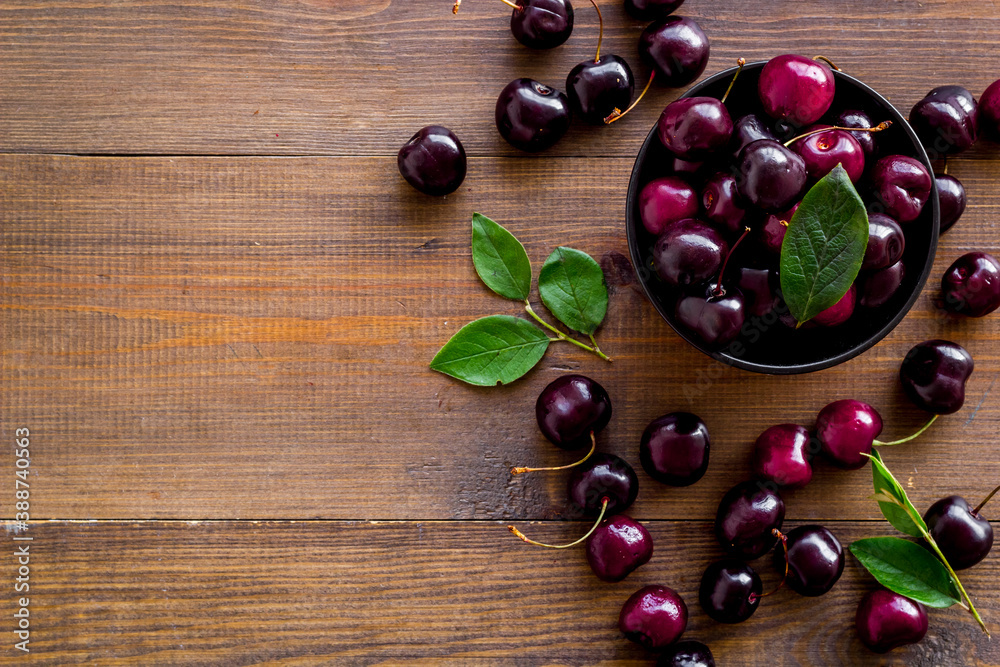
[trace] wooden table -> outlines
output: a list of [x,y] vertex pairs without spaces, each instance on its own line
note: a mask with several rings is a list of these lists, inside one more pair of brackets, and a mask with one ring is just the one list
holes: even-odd
[[[853,634],[854,607],[874,582],[852,558],[834,592],[816,600],[784,591],[766,601],[750,622],[729,628],[709,622],[695,602],[701,570],[721,554],[709,526],[722,491],[746,476],[750,444],[766,426],[788,421],[809,425],[828,400],[855,396],[879,407],[890,438],[911,432],[924,418],[901,394],[895,375],[906,350],[924,339],[942,337],[965,344],[977,361],[964,409],[940,421],[923,440],[885,454],[920,509],[953,492],[977,500],[1000,481],[996,440],[1000,418],[1000,318],[949,320],[932,307],[934,277],[907,319],[875,349],[837,368],[800,377],[765,377],[721,366],[682,343],[643,298],[625,261],[624,199],[633,157],[661,108],[679,93],[658,88],[628,119],[600,131],[575,125],[563,142],[540,156],[521,155],[501,141],[492,123],[495,95],[512,77],[529,76],[560,86],[571,65],[592,55],[598,27],[593,9],[578,1],[574,36],[554,52],[530,53],[513,41],[500,3],[468,1],[456,18],[447,0],[0,1],[0,220],[2,227],[2,516],[14,519],[15,428],[30,428],[30,523],[27,532],[31,546],[31,659],[36,664],[365,664],[414,660],[455,664],[591,664],[648,660],[616,630],[617,610],[632,591],[650,582],[680,590],[693,610],[687,636],[709,642],[720,665],[998,665],[1000,652],[960,609],[930,611],[931,631],[922,643],[882,658],[866,651]],[[999,75],[1000,12],[991,2],[945,1],[689,0],[681,12],[698,20],[713,41],[709,71],[786,52],[827,55],[906,110],[932,86],[957,82],[978,94]],[[580,551],[555,552],[527,547],[504,530],[511,520],[540,539],[561,540],[580,534],[584,525],[564,521],[564,476],[543,473],[511,479],[510,464],[560,464],[568,459],[540,436],[531,409],[541,387],[568,370],[591,374],[609,389],[616,412],[598,444],[637,463],[638,435],[649,419],[672,410],[693,410],[707,422],[713,439],[712,464],[704,480],[687,490],[660,486],[640,472],[642,492],[631,514],[648,525],[657,545],[653,560],[619,585],[597,582]],[[481,315],[519,311],[480,286],[469,259],[471,212],[494,216],[521,238],[537,267],[556,244],[584,249],[610,268],[611,306],[599,338],[613,366],[568,346],[554,346],[538,368],[509,387],[476,390],[427,369],[434,352],[461,324]],[[846,542],[893,532],[870,498],[870,475],[820,466],[810,487],[787,495],[789,526],[822,521]],[[981,145],[947,165],[968,189],[970,205],[961,222],[940,242],[934,276],[966,250],[1000,251],[1000,147]],[[421,196],[399,179],[394,154],[416,128],[443,122],[459,133],[471,157],[464,187],[446,199]],[[996,554],[962,577],[992,629],[1000,632],[1000,558]],[[625,55],[645,80],[634,49],[642,25],[626,17],[619,1],[605,0],[605,52]],[[2,551],[1,657],[13,663],[14,541]],[[767,586],[777,578],[761,560]]]

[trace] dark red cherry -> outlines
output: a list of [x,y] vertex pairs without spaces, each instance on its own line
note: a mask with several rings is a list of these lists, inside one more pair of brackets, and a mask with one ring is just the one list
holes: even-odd
[[879,589],[868,592],[860,603],[856,615],[856,627],[859,638],[868,648],[877,653],[884,653],[901,646],[918,642],[925,636],[928,628],[928,618],[924,606],[901,595],[884,589]]
[[956,343],[939,339],[926,341],[913,347],[903,361],[900,370],[900,378],[904,392],[917,407],[936,414],[950,414],[959,410],[964,403],[965,393],[965,383],[974,370],[974,362],[968,351]]
[[627,13],[635,19],[648,22],[662,19],[670,15],[683,4],[684,0],[625,0],[624,5]]
[[[845,127],[867,129],[875,127],[869,115],[860,110],[846,110],[837,116],[832,125],[840,127]],[[872,157],[876,152],[876,141],[874,133],[858,131],[849,133],[858,141],[865,153],[866,157]]]
[[640,190],[639,201],[640,217],[646,230],[655,235],[662,234],[669,224],[684,219],[688,219],[698,214],[699,210],[698,196],[686,180],[675,176],[668,176],[650,181]]
[[911,126],[932,158],[942,155],[959,153],[969,148],[975,141],[977,133],[977,102],[970,92],[961,86],[950,85],[934,88],[922,99],[915,104],[910,113],[909,120]]
[[758,84],[758,93],[766,113],[773,118],[790,121],[793,125],[804,126],[817,122],[831,106],[835,90],[835,81],[831,69],[824,63],[797,55],[782,55],[771,59],[762,69]]
[[737,284],[744,300],[744,315],[761,317],[773,311],[778,304],[778,298],[773,289],[778,280],[776,271],[772,269],[741,267]]
[[862,146],[849,132],[838,130],[830,130],[808,136],[792,143],[791,148],[803,158],[809,177],[817,180],[828,173],[839,164],[843,166],[852,182],[857,182],[863,173],[865,165],[865,155]]
[[[845,563],[845,555],[840,541],[825,527],[817,525],[799,526],[787,533],[787,547],[788,577],[785,582],[793,590],[802,595],[813,597],[822,595],[829,591],[839,579],[843,571]],[[786,561],[784,549],[779,547],[774,550],[774,563],[779,572],[784,572]]]
[[890,217],[879,213],[870,213],[869,218],[869,238],[861,270],[868,271],[883,269],[899,261],[902,257],[905,247],[905,237],[902,229],[898,223]]
[[463,182],[467,169],[466,153],[462,144],[456,135],[446,127],[433,125],[423,128],[413,135],[399,151],[397,161],[399,172],[409,184],[422,193],[434,196],[446,195],[455,191]]
[[728,233],[736,233],[742,231],[746,210],[742,207],[736,185],[736,179],[731,174],[720,172],[712,176],[706,183],[701,192],[701,202],[707,219]]
[[700,642],[692,640],[685,640],[672,645],[661,655],[656,667],[717,667],[711,651],[708,646]]
[[676,156],[688,161],[697,161],[706,159],[729,143],[733,129],[733,124],[725,105],[717,99],[709,97],[678,98],[665,107],[658,120],[658,135],[662,144]]
[[952,312],[973,317],[985,316],[1000,307],[1000,263],[990,254],[979,252],[971,252],[960,257],[947,269],[942,278],[942,306]]
[[574,11],[569,0],[517,0],[518,8],[513,10],[510,23],[511,32],[521,44],[534,49],[551,49],[564,43],[569,37],[573,29]]
[[616,582],[621,581],[637,568],[650,560],[653,552],[653,541],[647,529],[641,524],[624,515],[619,514],[602,521],[586,541],[586,551],[588,562],[598,578],[607,582]]
[[890,155],[877,161],[872,170],[871,179],[875,195],[885,208],[886,213],[901,223],[915,220],[920,214],[929,197],[932,187],[932,177],[922,163],[910,157],[899,155]]
[[606,512],[608,516],[625,511],[636,499],[638,492],[638,478],[632,466],[622,459],[612,454],[599,453],[593,455],[585,462],[573,468],[568,481],[567,490],[570,503],[570,509],[574,512],[581,512],[588,516],[595,516],[600,513],[604,497],[608,499]]
[[932,505],[924,515],[924,520],[932,537],[952,567],[956,570],[969,568],[982,561],[989,553],[993,544],[993,530],[991,524],[980,514],[972,509],[967,501],[960,496],[955,495],[940,499]]
[[869,459],[863,454],[870,454],[874,440],[882,432],[883,422],[879,413],[869,404],[851,399],[833,401],[821,410],[816,421],[816,435],[821,444],[822,451],[833,464],[843,469],[856,469],[865,465]]
[[901,260],[885,268],[874,271],[864,276],[860,280],[858,291],[858,305],[870,309],[880,307],[889,301],[897,292],[901,286],[905,275],[905,266]]
[[675,316],[679,322],[692,331],[706,344],[713,347],[724,345],[737,337],[745,321],[743,296],[737,288],[729,287],[720,295],[716,294],[715,284],[711,283],[702,290],[679,298],[675,307]]
[[500,134],[514,147],[527,152],[537,152],[553,146],[568,130],[570,123],[570,110],[568,98],[563,93],[531,79],[522,78],[510,82],[499,95],[495,110],[495,122]]
[[611,401],[605,389],[597,382],[583,375],[563,375],[554,380],[544,388],[537,399],[535,408],[537,424],[545,437],[562,449],[573,450],[591,445],[591,433],[600,432],[609,422],[612,412]]
[[730,145],[730,149],[734,157],[738,156],[741,150],[750,143],[762,139],[777,140],[769,125],[769,123],[756,114],[747,114],[737,119],[733,125],[733,131]]
[[780,529],[785,515],[785,505],[781,497],[772,485],[757,481],[748,481],[736,485],[725,494],[720,502],[715,521],[715,533],[719,542],[729,555],[749,560],[760,557],[774,547],[778,537],[772,534],[772,529]]
[[981,135],[993,141],[1000,141],[1000,80],[996,80],[988,87],[981,96],[979,104],[979,117],[978,130]]
[[848,321],[853,314],[856,302],[856,287],[852,284],[848,290],[840,300],[832,306],[814,316],[813,320],[821,326],[830,327],[838,326]]
[[666,586],[650,585],[642,588],[631,595],[622,607],[619,618],[619,628],[626,638],[648,649],[657,650],[665,648],[677,641],[686,629],[688,618],[688,612],[686,604],[677,592]]
[[574,113],[589,123],[600,125],[615,109],[624,110],[630,105],[634,89],[634,80],[632,72],[627,62],[619,56],[610,54],[601,56],[599,61],[584,61],[573,68],[567,78],[566,87],[571,107]]
[[659,417],[651,422],[643,432],[640,443],[640,461],[645,471],[655,480],[673,486],[688,486],[700,480],[707,469],[709,461],[710,441],[707,427],[698,416],[686,412],[674,412]]
[[946,174],[936,174],[934,178],[938,190],[940,210],[940,233],[944,233],[954,225],[964,212],[966,205],[966,195],[964,187],[958,179]]
[[718,622],[731,624],[746,621],[756,610],[762,596],[762,584],[758,575],[749,564],[733,559],[725,559],[711,564],[705,571],[701,580],[699,592],[699,601],[703,609],[709,617]]
[[771,481],[780,486],[787,488],[800,488],[805,486],[811,481],[813,473],[811,463],[810,434],[804,427],[793,424],[780,424],[767,429],[756,440],[753,451],[752,470],[757,477]]
[[707,280],[718,272],[724,258],[728,252],[728,245],[719,232],[709,225],[696,219],[684,219],[669,224],[657,240],[653,252],[653,263],[658,276],[669,284],[685,286],[698,283]]
[[708,62],[710,50],[708,38],[697,23],[690,18],[677,16],[668,16],[649,25],[641,34],[639,40],[639,52],[644,63],[655,71],[656,80],[661,84],[671,87],[683,87],[694,81],[704,70]]
[[778,213],[771,213],[766,215],[763,223],[760,227],[759,238],[764,248],[775,255],[780,255],[781,248],[788,225],[801,202],[797,202],[789,210]]
[[737,180],[738,191],[744,199],[754,205],[769,211],[780,211],[788,208],[798,200],[807,180],[805,161],[800,156],[778,142],[764,139],[756,141],[746,146],[741,152],[737,161],[740,176]]

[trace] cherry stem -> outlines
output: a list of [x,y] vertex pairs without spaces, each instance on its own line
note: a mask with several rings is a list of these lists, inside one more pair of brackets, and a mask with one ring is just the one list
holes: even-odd
[[978,514],[983,507],[1000,491],[1000,486],[998,486],[972,511],[973,514]]
[[516,536],[527,544],[554,549],[563,549],[575,546],[586,540],[596,529],[602,521],[610,499],[606,496],[602,498],[602,507],[596,521],[587,533],[578,539],[570,543],[562,545],[551,545],[535,541],[528,538],[513,525],[508,525],[508,529]]
[[722,97],[720,102],[724,104],[733,87],[737,78],[741,72],[743,67],[746,63],[746,60],[744,58],[740,57],[737,62],[738,68],[737,72],[734,75],[725,93]]
[[540,467],[536,468],[526,467],[512,467],[510,471],[512,475],[516,475],[529,472],[550,471],[562,470],[577,466],[585,462],[592,456],[596,449],[596,442],[593,430],[590,434],[592,445],[588,453],[580,460],[566,465],[551,467]]
[[759,599],[775,594],[782,589],[787,579],[789,571],[789,562],[788,553],[787,536],[778,529],[775,528],[770,532],[781,541],[784,550],[785,570],[782,578],[777,587],[767,593],[762,594],[758,597],[751,593],[749,600],[752,603]]
[[858,128],[834,126],[821,128],[810,131],[796,137],[784,143],[784,147],[790,147],[791,144],[799,140],[819,133],[837,130],[852,132],[864,132],[873,133],[882,131],[887,129],[894,123],[887,120],[872,128]]
[[629,113],[641,100],[649,89],[655,77],[655,70],[653,70],[645,87],[637,99],[624,111],[615,108],[613,112],[603,119],[604,124],[610,124],[614,122]]
[[596,63],[600,63],[600,53],[603,36],[603,18],[600,9],[595,0],[590,0],[596,11],[599,19],[599,35],[596,53],[594,61]]
[[[523,11],[523,7],[509,0],[500,0],[505,4],[513,8],[513,9]],[[459,10],[462,0],[455,0],[452,10],[453,14],[457,14]]]
[[[594,354],[608,362],[613,360],[600,350],[595,343],[593,347],[587,345],[565,334],[546,322],[538,316],[531,306],[529,301],[525,299],[525,309],[527,313],[541,325],[550,331],[556,334],[557,338],[550,338],[552,342],[563,341],[571,343]],[[592,334],[590,336],[592,343],[594,340]]]
[[746,225],[743,233],[732,247],[726,257],[719,274],[716,287],[712,292],[712,296],[717,298],[720,297],[725,296],[725,291],[722,287],[722,280],[724,272],[728,264],[730,258],[740,244],[752,229]]
[[934,415],[930,420],[915,433],[902,439],[888,442],[884,442],[876,440],[872,441],[874,446],[892,446],[902,444],[913,440],[919,436],[931,426],[937,419],[940,415]]
[[832,68],[837,71],[842,71],[840,67],[835,64],[832,60],[825,56],[821,55],[817,55],[812,58],[814,60],[820,60],[825,62]]

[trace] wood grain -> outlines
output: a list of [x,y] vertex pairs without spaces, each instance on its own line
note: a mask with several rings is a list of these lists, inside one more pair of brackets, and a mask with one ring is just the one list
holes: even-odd
[[[451,0],[253,0],[229,4],[207,0],[116,2],[50,1],[41,12],[31,0],[0,2],[0,70],[5,74],[0,94],[0,151],[141,154],[263,154],[392,155],[421,126],[441,122],[456,131],[472,155],[515,154],[499,137],[492,122],[496,96],[508,81],[525,75],[564,89],[565,76],[576,63],[593,56],[597,37],[596,13],[585,2],[576,4],[576,27],[568,44],[550,52],[531,52],[515,42],[508,28],[510,11],[494,0],[467,2],[456,17],[450,13]],[[1000,40],[1000,15],[993,4],[967,1],[879,2],[840,0],[833,5],[797,0],[748,0],[736,6],[723,1],[691,0],[681,11],[701,23],[713,46],[707,73],[731,66],[741,56],[753,61],[788,52],[826,55],[886,95],[905,112],[932,87],[948,83],[964,84],[977,95],[999,75],[993,48]],[[658,88],[633,116],[601,132],[576,123],[569,136],[546,155],[633,156],[663,106],[679,92]],[[649,71],[640,64],[635,44],[644,25],[626,17],[619,0],[601,0],[606,22],[604,52],[623,55],[644,83]]]
[[[855,636],[853,620],[857,603],[874,582],[849,555],[844,575],[831,592],[820,598],[804,598],[786,589],[765,600],[747,623],[725,627],[706,618],[696,599],[702,570],[721,553],[704,522],[647,523],[655,544],[653,559],[617,585],[602,583],[589,571],[582,549],[557,552],[522,545],[498,523],[484,522],[155,522],[47,523],[32,530],[31,605],[39,630],[32,663],[45,665],[88,664],[314,664],[363,665],[414,660],[448,664],[651,664],[649,656],[617,631],[617,611],[634,590],[651,583],[673,586],[689,604],[688,638],[709,642],[719,665],[909,666],[1000,665],[1000,647],[986,638],[969,615],[958,608],[930,611],[930,632],[922,643],[880,657],[866,650]],[[964,575],[965,583],[994,630],[1000,617],[999,558],[991,557]],[[885,533],[883,525],[839,521],[830,526],[845,544],[861,537]],[[536,535],[558,540],[579,533],[580,524],[535,524],[524,527]],[[777,582],[768,558],[754,562],[767,587]]]
[[[668,410],[689,409],[705,418],[713,438],[712,465],[705,479],[690,489],[669,489],[644,477],[636,516],[659,519],[711,518],[722,492],[746,474],[750,444],[766,426],[788,421],[810,425],[818,409],[837,397],[867,399],[885,415],[887,440],[910,432],[925,419],[901,394],[894,374],[910,345],[936,336],[966,344],[977,361],[965,409],[936,424],[925,439],[884,454],[922,507],[950,492],[980,497],[1000,480],[1000,462],[991,452],[1000,414],[998,319],[951,320],[933,310],[931,286],[902,325],[871,352],[840,367],[800,377],[765,377],[721,366],[684,344],[659,318],[625,269],[611,271],[609,261],[626,253],[622,223],[629,159],[473,160],[468,184],[452,197],[431,201],[402,183],[391,159],[139,159],[9,156],[0,159],[0,210],[8,211],[3,231],[3,350],[4,436],[19,425],[31,428],[37,447],[35,464],[45,483],[34,508],[39,518],[342,519],[561,518],[564,514],[564,475],[540,474],[509,478],[509,465],[554,464],[571,460],[540,437],[531,409],[540,387],[566,370],[582,370],[608,386],[616,413],[598,445],[637,464],[638,439],[647,422]],[[490,294],[475,277],[468,251],[472,210],[489,212],[521,238],[537,267],[557,243],[578,247],[607,263],[613,295],[600,340],[616,361],[609,365],[568,345],[554,347],[535,371],[507,388],[473,389],[427,369],[437,348],[465,322],[493,312],[518,314],[517,305]],[[989,191],[1000,173],[1000,163],[955,160],[950,168],[967,183],[973,201],[960,225],[943,239],[934,275],[967,249],[997,249],[996,204]],[[789,516],[804,519],[878,518],[867,472],[840,472],[820,465],[815,484],[789,495]],[[525,198],[506,196],[516,186]]]

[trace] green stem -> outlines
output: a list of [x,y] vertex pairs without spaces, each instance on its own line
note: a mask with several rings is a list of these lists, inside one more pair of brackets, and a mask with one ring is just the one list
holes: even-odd
[[947,569],[950,575],[968,604],[968,610],[979,624],[987,636],[990,637],[990,632],[976,609],[963,585],[934,540],[928,532],[922,530],[923,536],[925,540],[931,547],[935,553]]
[[596,354],[603,359],[609,362],[612,362],[612,359],[606,356],[600,349],[593,335],[594,334],[588,334],[589,338],[593,345]]
[[937,419],[940,415],[934,415],[928,422],[915,433],[905,438],[888,442],[882,442],[877,440],[873,441],[873,446],[892,446],[902,444],[913,440],[926,431]]
[[[568,342],[573,344],[598,356],[607,361],[611,361],[597,346],[591,347],[575,339],[568,336],[543,320],[533,309],[529,301],[525,299],[525,309],[527,313],[541,325],[556,335],[557,339],[549,339],[554,341],[558,340]],[[590,340],[594,341],[592,335]]]

